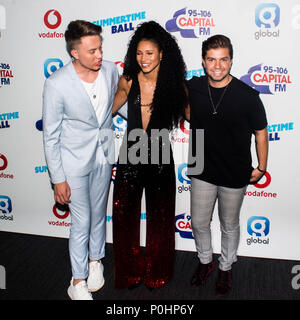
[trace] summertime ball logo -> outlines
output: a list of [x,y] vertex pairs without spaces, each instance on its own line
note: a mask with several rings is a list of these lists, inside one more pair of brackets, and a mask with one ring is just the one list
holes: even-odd
[[92,23],[102,27],[110,27],[111,33],[112,34],[121,33],[131,31],[135,30],[134,29],[135,24],[139,24],[141,20],[147,19],[146,18],[146,14],[145,10],[140,12],[136,12],[123,15],[119,16],[111,17],[93,21]]
[[167,31],[172,32],[180,32],[181,37],[186,38],[198,38],[202,36],[206,36],[210,35],[212,30],[215,26],[212,13],[210,10],[197,9],[191,8],[193,9],[184,8],[177,11],[173,14],[173,18],[167,21],[165,27]]
[[292,82],[290,76],[289,72],[287,67],[283,66],[274,66],[266,64],[259,64],[254,66],[249,69],[247,74],[241,77],[240,80],[244,82],[261,93],[264,94],[276,94],[285,93]]

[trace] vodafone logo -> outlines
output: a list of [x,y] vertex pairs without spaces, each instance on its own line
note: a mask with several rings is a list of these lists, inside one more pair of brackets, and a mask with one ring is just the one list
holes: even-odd
[[253,185],[257,188],[258,188],[262,189],[268,187],[270,185],[271,181],[271,177],[269,173],[267,172],[265,172],[264,178],[265,176],[265,180],[263,183],[259,183]]
[[187,121],[186,123],[185,119],[182,118],[180,121],[180,128],[182,132],[188,135],[189,135],[190,130],[187,128],[186,129]]
[[62,21],[61,15],[60,14],[57,10],[51,9],[46,12],[44,16],[44,22],[46,26],[50,29],[55,29],[59,27]]
[[5,170],[7,168],[8,162],[6,157],[2,154],[0,154],[0,170]]
[[254,184],[253,186],[258,189],[262,189],[261,191],[255,190],[254,191],[250,189],[250,190],[245,192],[245,196],[265,198],[278,198],[278,193],[273,191],[269,191],[262,190],[268,187],[271,183],[271,176],[269,172],[266,172],[264,176],[259,182],[259,183]]
[[59,210],[56,206],[55,204],[53,207],[53,212],[55,216],[59,219],[66,219],[69,215],[70,211],[69,213],[69,210],[63,211]]

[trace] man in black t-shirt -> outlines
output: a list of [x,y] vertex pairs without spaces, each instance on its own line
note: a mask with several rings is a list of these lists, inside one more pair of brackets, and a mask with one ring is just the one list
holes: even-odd
[[[221,255],[219,259],[219,271],[216,286],[217,293],[222,296],[232,289],[232,265],[237,259],[236,255],[239,242],[239,214],[246,189],[248,184],[257,182],[266,172],[268,149],[267,121],[265,111],[258,92],[230,74],[230,70],[232,65],[233,51],[230,39],[222,35],[215,35],[203,42],[202,49],[202,61],[207,75],[199,78],[194,77],[188,83],[188,87],[190,102],[190,110],[186,114],[190,121],[190,126],[192,134],[198,129],[204,129],[204,168],[202,174],[196,174],[190,171],[191,183],[191,205],[192,227],[197,251],[200,262],[191,281],[192,285],[198,286],[204,284],[208,276],[214,269],[214,264],[212,256],[211,234],[210,225],[216,200],[218,199],[218,211],[221,229]],[[258,165],[254,170],[252,166],[251,149],[251,138],[253,133],[255,136],[256,150]],[[194,142],[190,148],[195,149]]]

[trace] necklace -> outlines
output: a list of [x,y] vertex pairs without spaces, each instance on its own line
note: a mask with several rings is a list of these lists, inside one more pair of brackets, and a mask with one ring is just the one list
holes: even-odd
[[210,88],[209,81],[207,82],[208,84],[208,91],[210,100],[213,110],[213,115],[216,115],[217,113],[217,109],[222,101],[223,98],[230,83],[229,81],[228,83],[225,87],[219,100],[216,106],[214,105],[211,92]]

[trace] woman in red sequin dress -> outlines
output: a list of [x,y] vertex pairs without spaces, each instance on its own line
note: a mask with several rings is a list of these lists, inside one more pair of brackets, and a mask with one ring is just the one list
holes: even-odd
[[[156,22],[150,21],[142,24],[137,28],[130,41],[125,59],[123,75],[120,79],[114,103],[113,114],[126,102],[128,103],[127,134],[124,139],[121,147],[114,186],[113,201],[113,234],[114,256],[114,282],[116,288],[132,288],[143,282],[149,288],[155,288],[162,287],[172,277],[175,248],[175,235],[174,231],[176,182],[173,157],[171,147],[167,161],[163,160],[166,144],[164,138],[154,135],[160,130],[168,135],[171,130],[178,125],[187,104],[187,96],[185,86],[185,64],[175,39]],[[144,251],[140,246],[140,229],[141,203],[143,192],[145,192],[146,208],[146,246]],[[153,142],[157,142],[159,153],[159,161],[151,162],[151,149]],[[133,141],[127,137],[131,134],[136,132],[138,138]],[[142,161],[133,161],[130,152]],[[126,155],[126,161],[120,159],[124,151]]]

